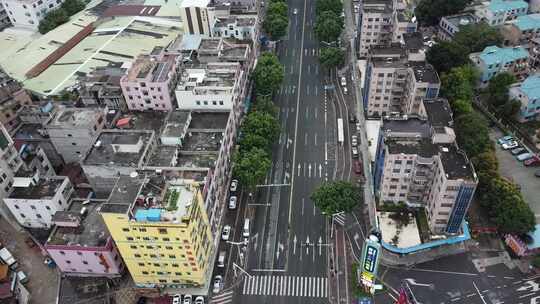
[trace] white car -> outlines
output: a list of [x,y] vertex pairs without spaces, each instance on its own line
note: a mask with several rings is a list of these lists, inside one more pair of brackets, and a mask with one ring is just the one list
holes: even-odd
[[229,206],[228,206],[230,210],[236,209],[237,197],[235,196],[231,196],[229,202]]
[[216,275],[213,282],[213,293],[216,294],[220,292],[223,282],[223,277],[220,275]]
[[230,186],[230,190],[231,192],[235,192],[237,190],[238,184],[238,180],[234,179],[231,182]]
[[353,158],[357,158],[358,156],[358,149],[356,147],[352,147],[352,154]]
[[223,228],[222,234],[221,236],[222,240],[226,241],[229,240],[231,230],[231,226],[227,225],[226,224]]
[[351,138],[351,144],[354,148],[355,147],[358,145],[358,137],[355,135],[354,134]]
[[513,149],[518,147],[519,146],[518,142],[517,142],[513,140],[512,141],[506,142],[502,144],[502,148],[505,150]]
[[341,84],[342,86],[346,86],[347,85],[346,78],[347,77],[343,76],[341,78]]
[[293,13],[295,16],[298,12],[299,11],[295,8],[293,11]]
[[204,297],[202,296],[197,296],[195,300],[194,304],[204,304]]
[[180,304],[181,300],[181,296],[180,294],[176,294],[173,296],[172,303],[175,304]]
[[192,296],[188,294],[186,294],[185,296],[184,294],[183,304],[191,304],[192,302]]
[[521,154],[516,157],[518,161],[524,161],[529,159],[535,156],[533,155],[535,154],[529,153],[525,153]]
[[357,123],[356,124],[356,131],[359,132],[360,132],[361,128],[361,124],[359,122]]

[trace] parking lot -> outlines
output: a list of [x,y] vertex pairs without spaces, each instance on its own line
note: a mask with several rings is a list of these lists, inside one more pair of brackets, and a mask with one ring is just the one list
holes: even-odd
[[[501,175],[511,180],[521,187],[521,191],[525,200],[529,204],[537,219],[537,223],[540,222],[540,178],[534,176],[535,171],[540,170],[540,167],[526,167],[520,162],[508,151],[503,150],[500,145],[496,144],[496,154],[499,161],[499,170]],[[505,135],[498,130],[492,130],[490,135],[494,142],[495,140]]]

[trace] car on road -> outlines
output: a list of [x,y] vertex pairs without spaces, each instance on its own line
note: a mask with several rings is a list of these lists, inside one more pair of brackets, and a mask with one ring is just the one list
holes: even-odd
[[220,275],[218,275],[214,277],[213,285],[213,289],[212,290],[214,294],[216,294],[220,292],[223,282],[223,277]]
[[175,294],[172,299],[172,303],[175,304],[180,304],[181,300],[181,295],[179,294]]
[[354,158],[358,158],[358,151],[357,147],[352,147],[352,157]]
[[505,142],[502,144],[502,148],[505,150],[508,150],[513,149],[518,147],[519,145],[516,141],[512,140],[512,141]]
[[356,125],[356,131],[359,132],[361,131],[361,126],[359,122],[357,122]]
[[362,175],[362,165],[360,161],[359,160],[355,160],[353,163],[354,172],[359,175]]
[[358,137],[356,135],[352,135],[351,140],[351,144],[354,148],[355,147],[358,145]]
[[235,209],[236,209],[237,203],[237,197],[235,196],[231,196],[229,200],[229,203],[228,208],[232,210]]
[[230,188],[230,192],[236,192],[236,191],[238,187],[238,180],[234,179],[231,181]]
[[514,141],[514,137],[510,135],[509,135],[502,137],[497,140],[497,143],[501,145],[508,142],[513,141]]
[[540,170],[539,170],[537,171],[536,171],[534,175],[536,176],[534,177],[540,177]]
[[345,87],[343,87],[343,94],[346,95],[348,94],[348,89]]
[[526,153],[521,154],[516,157],[518,161],[524,161],[530,159],[534,157],[534,154],[528,152]]
[[221,238],[225,241],[229,240],[230,235],[231,231],[231,226],[229,225],[225,225],[223,228]]
[[294,16],[295,15],[298,14],[298,10],[295,8],[293,11]]
[[535,156],[529,159],[524,161],[523,164],[526,166],[540,166],[540,157],[537,155],[535,155]]
[[204,297],[202,296],[197,296],[195,299],[195,300],[194,304],[204,304]]
[[518,155],[523,153],[527,151],[526,149],[522,147],[517,147],[519,148],[515,148],[511,150],[511,154],[514,155]]
[[341,86],[345,86],[344,87],[347,85],[346,78],[345,76],[342,76],[340,80]]
[[190,294],[186,294],[185,296],[184,294],[183,302],[181,303],[186,304],[191,304],[192,302],[192,296]]
[[358,120],[356,116],[357,115],[351,114],[349,116],[349,122],[352,123],[356,123]]

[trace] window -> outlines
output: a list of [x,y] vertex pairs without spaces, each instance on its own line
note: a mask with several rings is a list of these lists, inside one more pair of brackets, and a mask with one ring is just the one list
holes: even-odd
[[40,219],[43,217],[39,214],[36,214],[36,217]]
[[14,204],[15,209],[19,209],[20,207],[19,206],[15,204],[15,206]]
[[127,237],[125,238],[129,241],[133,241],[134,240],[133,237]]
[[166,234],[168,233],[166,228],[158,228],[159,233],[162,234]]
[[[141,258],[141,255],[139,254],[134,254],[134,257],[137,258]],[[116,261],[116,256],[115,259]]]
[[129,228],[122,228],[122,231],[127,232],[129,232]]
[[21,218],[25,218],[26,216],[25,215],[21,213],[20,216]]
[[66,260],[67,265],[68,264],[71,264],[71,261],[70,260]]
[[200,107],[201,103],[200,101],[196,101],[196,105],[199,105]]
[[149,273],[146,271],[142,271],[143,276],[144,275],[148,275]]
[[219,105],[224,105],[224,103],[221,99],[219,102]]
[[87,261],[83,261],[81,262],[85,265],[88,265],[88,262]]
[[36,207],[34,205],[30,205],[31,209],[36,210]]
[[394,169],[391,171],[394,173],[400,173],[400,169],[398,168]]
[[137,249],[137,246],[135,245],[131,245],[130,248],[133,249]]
[[143,266],[144,268],[145,264],[146,263],[139,262],[138,264],[139,266]]

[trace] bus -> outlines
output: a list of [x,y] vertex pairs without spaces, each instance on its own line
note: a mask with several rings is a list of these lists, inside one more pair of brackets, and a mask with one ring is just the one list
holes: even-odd
[[342,145],[343,145],[344,141],[343,120],[342,118],[338,118],[337,120],[338,134],[338,143]]

